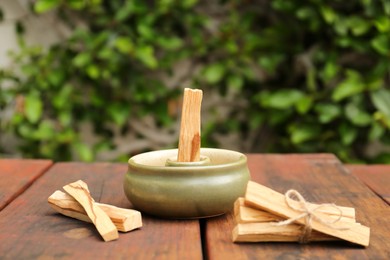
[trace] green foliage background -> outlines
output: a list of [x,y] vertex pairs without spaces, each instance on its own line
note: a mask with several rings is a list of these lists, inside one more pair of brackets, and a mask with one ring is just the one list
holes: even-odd
[[[23,34],[23,20],[18,22],[16,28],[19,33],[20,52],[12,54],[14,64],[21,70],[2,70],[0,74],[0,109],[14,107],[11,120],[0,119],[0,131],[13,133],[22,140],[20,150],[25,157],[45,157],[57,160],[73,160],[75,152],[80,160],[92,161],[99,151],[115,149],[112,139],[113,133],[108,125],[115,123],[123,134],[132,130],[128,123],[133,118],[153,116],[160,128],[168,127],[179,119],[171,113],[168,104],[181,99],[182,90],[181,82],[188,81],[192,87],[204,89],[205,94],[216,93],[222,97],[232,96],[238,105],[232,105],[227,116],[218,118],[218,106],[203,112],[212,115],[203,123],[202,146],[225,146],[215,138],[216,134],[235,133],[242,140],[251,140],[244,152],[332,152],[347,162],[390,162],[390,153],[381,150],[373,156],[366,153],[367,147],[375,143],[390,145],[390,2],[386,0],[354,0],[350,1],[332,0],[245,0],[206,1],[188,0],[181,1],[167,0],[155,1],[133,0],[38,0],[31,6],[36,15],[50,11],[55,13],[73,32],[69,38],[48,48],[26,45]],[[174,74],[174,65],[184,60],[190,61],[193,68],[177,85],[168,87],[163,78]],[[99,141],[91,147],[80,138],[79,127],[84,122],[91,122]],[[117,160],[127,159],[130,154],[125,154]]]

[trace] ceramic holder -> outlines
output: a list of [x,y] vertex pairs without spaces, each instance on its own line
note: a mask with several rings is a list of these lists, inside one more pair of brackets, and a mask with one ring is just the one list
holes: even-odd
[[134,156],[128,160],[128,170],[124,180],[124,190],[127,197],[136,209],[148,214],[160,217],[181,219],[210,217],[223,214],[231,210],[236,199],[244,195],[250,175],[247,166],[247,159],[244,154],[230,150],[207,148],[201,148],[199,162],[176,162],[178,149],[153,151]]

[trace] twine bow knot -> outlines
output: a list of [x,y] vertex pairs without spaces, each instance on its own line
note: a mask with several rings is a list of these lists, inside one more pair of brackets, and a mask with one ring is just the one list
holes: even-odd
[[[304,198],[298,191],[292,189],[285,192],[285,199],[286,203],[290,208],[303,213],[295,217],[275,223],[275,225],[280,226],[285,226],[290,224],[302,218],[305,218],[305,224],[300,237],[299,240],[300,243],[307,243],[310,241],[310,237],[312,230],[312,221],[313,219],[317,221],[322,224],[334,229],[344,230],[348,228],[336,227],[332,225],[341,220],[342,216],[342,211],[339,207],[332,203],[327,203],[321,204],[315,207],[310,207],[308,202]],[[320,216],[316,211],[324,207],[332,207],[336,209],[339,213],[337,218],[330,221]],[[297,200],[293,199],[296,198]]]

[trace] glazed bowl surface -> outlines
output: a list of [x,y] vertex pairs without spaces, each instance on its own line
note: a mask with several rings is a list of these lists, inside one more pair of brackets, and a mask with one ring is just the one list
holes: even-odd
[[236,199],[244,195],[250,175],[247,166],[247,159],[245,155],[235,151],[210,148],[201,148],[201,162],[175,162],[178,153],[178,149],[162,150],[144,153],[131,157],[128,162],[128,170],[124,179],[124,190],[127,197],[136,209],[144,213],[160,217],[171,218],[200,218],[221,215],[231,210]]

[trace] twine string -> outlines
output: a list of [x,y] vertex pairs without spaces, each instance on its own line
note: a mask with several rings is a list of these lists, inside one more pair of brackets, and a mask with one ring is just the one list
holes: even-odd
[[[332,203],[327,203],[321,204],[315,207],[310,208],[310,205],[298,191],[292,189],[285,192],[285,200],[287,205],[292,209],[302,213],[295,217],[282,221],[275,223],[276,226],[285,226],[290,224],[300,219],[305,218],[305,224],[298,242],[302,243],[309,243],[312,230],[312,223],[313,219],[324,225],[337,230],[345,230],[349,228],[335,227],[334,224],[341,220],[343,216],[342,211],[338,206]],[[338,217],[330,221],[324,218],[317,214],[318,210],[325,207],[330,207],[334,208],[339,212]],[[296,198],[297,200],[293,199]]]

